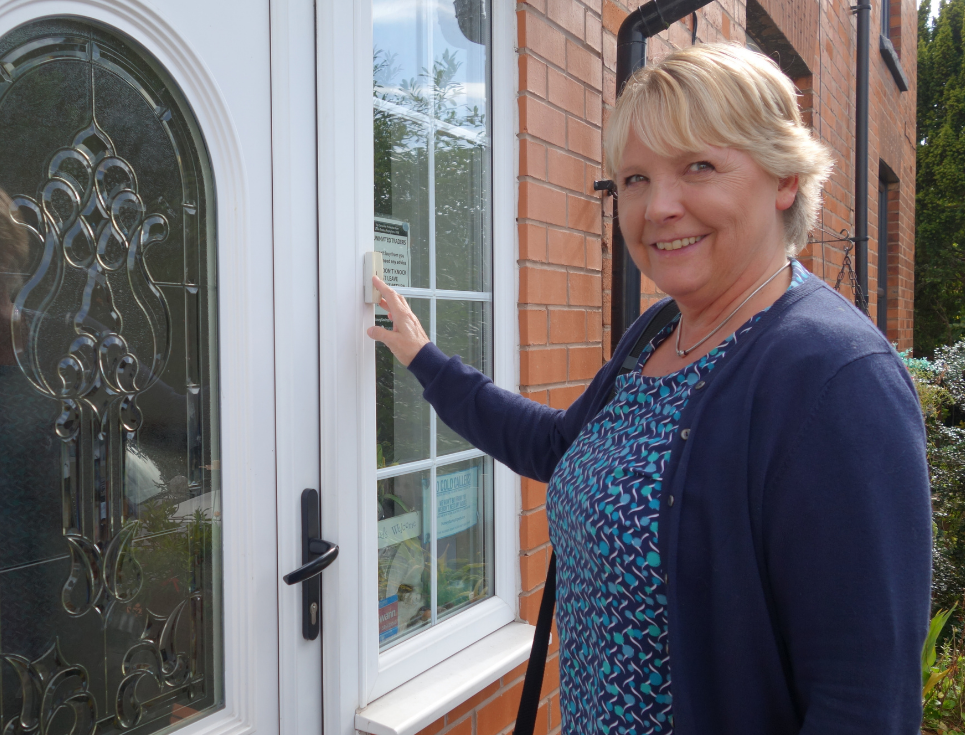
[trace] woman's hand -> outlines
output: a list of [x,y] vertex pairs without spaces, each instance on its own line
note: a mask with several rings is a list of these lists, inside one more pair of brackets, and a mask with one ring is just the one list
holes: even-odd
[[379,306],[389,312],[389,318],[393,323],[393,330],[388,330],[378,326],[368,327],[367,332],[369,337],[384,343],[401,363],[407,367],[424,345],[430,341],[418,319],[412,311],[405,299],[389,287],[376,275],[371,280],[382,296]]

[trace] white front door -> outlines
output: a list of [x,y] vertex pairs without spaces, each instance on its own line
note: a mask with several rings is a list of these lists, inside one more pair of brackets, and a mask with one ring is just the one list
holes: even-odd
[[321,647],[303,637],[299,590],[284,586],[279,576],[302,563],[299,495],[319,483],[317,272],[303,260],[315,258],[316,219],[313,3],[296,0],[0,0],[0,539],[0,725],[8,735],[105,735],[109,733],[300,733],[321,733]]

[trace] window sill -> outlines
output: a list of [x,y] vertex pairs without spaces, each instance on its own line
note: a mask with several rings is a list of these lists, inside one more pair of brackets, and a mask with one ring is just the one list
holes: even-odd
[[903,70],[897,53],[890,39],[881,34],[879,44],[880,52],[900,91],[904,92],[908,91],[908,80]]
[[373,735],[413,735],[462,703],[528,659],[531,650],[535,627],[524,623],[510,623],[374,701],[355,715],[355,730]]

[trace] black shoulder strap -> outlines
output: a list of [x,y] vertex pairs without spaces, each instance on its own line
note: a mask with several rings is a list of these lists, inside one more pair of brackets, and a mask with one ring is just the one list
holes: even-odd
[[[675,301],[671,299],[657,311],[643,331],[625,359],[618,372],[618,376],[626,375],[635,368],[644,349],[656,336],[662,330],[679,314],[679,308]],[[614,386],[608,399],[612,401],[616,391]]]
[[555,605],[556,593],[556,556],[553,550],[550,561],[540,606],[530,659],[527,668],[518,712],[514,729],[514,735],[533,735],[540,697]]
[[[553,550],[550,561],[541,601],[531,653],[526,672],[518,713],[513,735],[533,735],[543,680],[556,599],[556,556]],[[675,301],[670,300],[653,317],[631,350],[620,369],[619,374],[623,375],[633,371],[643,350],[657,334],[680,313]]]

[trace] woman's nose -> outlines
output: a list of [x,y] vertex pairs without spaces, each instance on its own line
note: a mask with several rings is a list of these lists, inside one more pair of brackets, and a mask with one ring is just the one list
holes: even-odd
[[656,223],[667,222],[683,215],[684,210],[679,187],[670,182],[655,180],[651,182],[646,211],[646,218],[650,221]]

